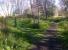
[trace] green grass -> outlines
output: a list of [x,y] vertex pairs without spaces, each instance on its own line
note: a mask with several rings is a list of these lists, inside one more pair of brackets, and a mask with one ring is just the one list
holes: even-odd
[[[14,27],[15,23],[14,22],[14,18],[8,18],[7,21],[7,25],[8,29],[7,30],[7,34],[3,29],[1,33],[0,31],[0,50],[3,50],[1,49],[5,48],[5,50],[11,50],[13,46],[15,50],[28,50],[28,48],[30,48],[33,44],[33,43],[37,42],[41,40],[44,34],[43,35],[44,31],[46,31],[50,25],[52,21],[48,20],[40,20],[39,26],[41,27],[39,28],[34,28],[32,27],[33,23],[33,20],[30,18],[31,19],[27,18],[22,19],[24,18],[17,18],[17,25],[18,26]],[[59,26],[58,27],[59,32],[60,31],[59,35],[63,36],[65,39],[65,43],[64,44],[66,45],[68,41],[68,21],[66,20],[62,20],[58,22]],[[7,41],[4,40],[7,38]],[[63,39],[62,37],[61,39]],[[66,32],[66,30],[67,30],[67,31]],[[8,35],[5,35],[6,34]]]
[[[0,41],[1,41],[0,46],[2,47],[0,48],[2,50],[3,48],[5,48],[5,50],[11,50],[12,48],[11,47],[14,47],[15,50],[28,50],[29,47],[31,47],[33,45],[33,43],[39,41],[41,39],[44,31],[44,30],[46,30],[48,27],[50,23],[47,21],[40,20],[40,24],[39,25],[40,25],[40,28],[38,29],[37,28],[34,29],[34,28],[32,28],[32,24],[34,23],[32,21],[34,20],[26,18],[24,20],[23,18],[19,18],[17,19],[17,26],[15,28],[14,25],[15,23],[14,23],[14,18],[9,18],[7,19],[7,27],[9,28],[7,29],[7,33],[3,29],[0,36]],[[7,38],[7,41],[4,40]],[[7,34],[6,36],[5,34]],[[4,36],[5,35],[5,36]],[[17,48],[16,48],[17,47]]]

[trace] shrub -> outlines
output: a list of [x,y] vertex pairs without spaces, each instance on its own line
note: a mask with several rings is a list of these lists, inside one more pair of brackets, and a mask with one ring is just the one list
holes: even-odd
[[37,23],[33,23],[32,26],[29,26],[34,29],[39,29],[40,27],[41,26]]

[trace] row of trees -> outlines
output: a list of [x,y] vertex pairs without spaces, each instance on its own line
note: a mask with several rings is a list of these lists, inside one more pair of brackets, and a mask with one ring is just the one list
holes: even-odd
[[[46,19],[50,16],[53,16],[54,15],[54,11],[56,6],[55,5],[55,0],[30,0],[30,8],[29,8],[24,11],[25,13],[23,14],[29,14],[33,16],[32,18],[34,19],[34,23],[38,23],[39,24],[40,17],[41,19],[42,17]],[[35,20],[36,18],[37,20],[38,21]]]
[[37,16],[41,15],[45,15],[47,19],[47,16],[53,16],[55,7],[55,1],[53,0],[41,0],[43,1],[39,0],[32,0],[34,1],[30,0],[31,10],[33,15]]
[[[55,0],[24,0],[26,1],[22,0],[10,0],[6,1],[2,1],[5,2],[1,4],[0,7],[3,12],[4,16],[11,16],[9,15],[14,16],[23,15],[24,13],[29,14],[37,16],[45,16],[46,18],[50,16],[53,16],[54,14],[54,10],[55,10],[57,6],[54,4],[56,3]],[[59,0],[60,4],[59,4],[61,8],[62,9],[63,8],[66,12],[68,9],[68,1],[66,0]],[[7,8],[2,7],[5,6]],[[59,7],[58,6],[58,8],[59,8]],[[6,10],[5,11],[5,9],[6,9]],[[29,12],[29,11],[30,11],[31,12]],[[6,15],[6,13],[7,13],[7,14]],[[27,12],[28,12],[28,13],[27,13]]]
[[64,16],[68,17],[68,0],[60,0],[60,4],[61,10]]
[[[4,8],[2,6],[0,6],[3,11],[3,12],[5,16],[12,16],[15,17],[14,21],[15,20],[14,24],[15,23],[15,26],[16,26],[16,16],[20,16],[20,15],[23,15],[26,14],[26,15],[28,14],[31,15],[32,18],[34,19],[34,24],[35,22],[39,23],[40,18],[42,18],[42,17],[44,18],[47,19],[48,17],[50,17],[50,16],[54,16],[55,12],[57,6],[55,5],[56,2],[55,2],[55,0],[25,0],[25,1],[24,0],[8,0],[8,2],[5,2],[6,4],[5,4],[7,10],[6,11],[4,11]],[[60,5],[61,5],[61,7],[63,7],[63,9],[62,8],[60,10],[62,11],[63,10],[65,15],[67,15],[67,12],[68,12],[68,1],[67,0],[59,0],[60,3],[61,3]],[[7,15],[5,15],[6,12],[7,11]],[[37,21],[35,19],[37,19]],[[25,8],[27,8],[25,9]],[[26,3],[26,4],[25,3]],[[59,8],[59,7],[58,7]],[[61,10],[62,9],[62,10]]]
[[68,18],[68,0],[63,0],[65,7],[65,11],[66,13],[65,14]]

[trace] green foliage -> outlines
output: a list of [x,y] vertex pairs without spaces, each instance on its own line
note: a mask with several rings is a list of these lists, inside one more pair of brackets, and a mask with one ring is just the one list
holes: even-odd
[[62,42],[63,46],[63,50],[68,50],[68,30],[64,30],[66,31],[63,31],[61,35],[64,37],[60,39],[63,39],[63,44]]
[[63,43],[63,50],[68,50],[68,21],[66,20],[62,20],[64,21],[59,22],[59,26],[58,30],[59,28],[62,29],[60,33],[61,37],[61,38],[63,42],[62,45]]
[[[3,30],[4,31],[0,30],[3,32],[0,32],[0,49],[3,50],[1,49],[5,48],[5,50],[13,50],[11,49],[18,50],[27,50],[34,44],[39,42],[42,38],[44,34],[43,33],[45,30],[46,32],[46,28],[47,30],[50,25],[52,21],[53,21],[55,20],[50,21],[52,20],[40,20],[39,25],[38,23],[34,23],[31,21],[34,21],[30,18],[17,18],[17,25],[18,26],[14,27],[14,19],[13,18],[9,18],[8,20],[7,18],[7,29],[5,31]],[[58,37],[58,38],[62,39],[64,43],[63,43],[67,48],[68,42],[68,21],[67,20],[63,20],[63,22],[61,19],[61,22],[59,18],[58,27],[58,31],[59,29],[63,31],[62,32],[60,31],[59,35],[63,36],[65,38],[60,37],[62,38]],[[7,31],[7,33],[4,32]],[[7,37],[7,41],[6,39]],[[10,21],[10,22],[9,23],[9,21]],[[6,36],[5,37],[5,35],[6,35]],[[5,40],[6,40],[6,41],[5,42]],[[12,47],[13,47],[13,48],[12,49]]]
[[31,20],[29,19],[19,19],[17,23],[17,27],[28,28],[30,26],[31,22]]
[[42,21],[41,19],[40,24],[40,28],[45,30],[49,27],[51,23],[48,21]]
[[66,30],[67,28],[68,30],[68,21],[62,21],[60,22],[59,23],[59,27]]
[[40,27],[38,23],[33,23],[31,26],[31,28],[35,29],[39,29]]
[[3,17],[0,17],[0,22],[3,22]]

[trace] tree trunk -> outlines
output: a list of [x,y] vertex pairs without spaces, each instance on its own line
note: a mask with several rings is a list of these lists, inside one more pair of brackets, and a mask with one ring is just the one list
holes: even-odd
[[14,24],[15,28],[17,25],[17,21],[16,16],[14,20],[16,21],[14,21],[15,25]]

